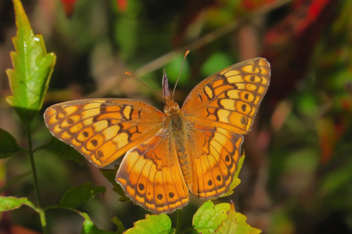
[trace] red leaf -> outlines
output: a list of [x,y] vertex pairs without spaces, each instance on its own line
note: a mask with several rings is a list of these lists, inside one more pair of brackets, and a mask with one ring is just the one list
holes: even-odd
[[242,7],[246,10],[251,11],[260,7],[266,4],[271,3],[275,1],[278,1],[276,0],[243,0],[241,3]]
[[349,117],[345,117],[341,115],[338,115],[333,117],[329,116],[323,117],[318,120],[318,134],[320,139],[321,155],[321,163],[325,163],[329,162],[332,156],[337,144],[340,140],[343,135],[346,131],[351,122]]
[[122,12],[126,11],[127,7],[127,0],[117,0],[117,5],[120,12]]
[[74,6],[76,2],[76,0],[61,0],[62,3],[64,7],[64,10],[67,16],[71,16],[73,12]]
[[285,97],[290,91],[294,90],[298,80],[302,78],[305,73],[317,42],[325,29],[330,26],[330,22],[334,19],[336,7],[338,6],[338,1],[330,0],[297,0],[293,6],[292,11],[281,21],[268,30],[264,38],[264,48],[262,56],[268,59],[271,64],[272,70],[272,78],[270,86],[264,102],[269,103],[266,114],[270,115],[271,108]]

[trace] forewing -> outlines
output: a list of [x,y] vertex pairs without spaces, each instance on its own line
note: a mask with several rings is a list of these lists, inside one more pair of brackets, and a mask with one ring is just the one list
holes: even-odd
[[269,86],[270,74],[270,64],[263,58],[256,58],[254,59],[242,62],[229,67],[207,78],[197,85],[191,92],[186,99],[182,109],[187,120],[191,122],[200,122],[204,125],[217,126],[241,134],[246,134],[250,129],[261,102]]
[[50,131],[55,137],[72,146],[79,152],[97,166],[102,167],[111,163],[121,156],[128,150],[137,145],[150,138],[162,128],[165,115],[157,109],[145,103],[138,101],[126,99],[85,99],[81,100],[70,101],[57,104],[50,107],[44,112],[44,119],[46,124]]
[[152,212],[157,214],[164,213],[170,213],[177,209],[184,207],[189,201],[189,192],[183,177],[179,162],[178,161],[175,146],[168,133],[164,128],[158,134],[127,152],[121,164],[116,176],[116,181],[122,185],[127,196],[129,196],[133,202]]

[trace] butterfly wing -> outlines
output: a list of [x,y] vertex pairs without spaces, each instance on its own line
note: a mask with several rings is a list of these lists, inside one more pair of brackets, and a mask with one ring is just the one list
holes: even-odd
[[260,103],[268,89],[270,77],[270,64],[263,58],[257,58],[242,62],[229,67],[211,76],[204,80],[195,87],[188,96],[183,105],[182,110],[188,120],[194,122],[200,122],[204,125],[218,126],[233,132],[241,134],[245,134],[249,132],[258,109]]
[[116,176],[116,181],[121,184],[125,192],[131,199],[135,203],[140,204],[143,208],[158,214],[163,213],[170,213],[177,209],[184,207],[188,203],[189,199],[188,189],[184,180],[177,157],[175,145],[166,129],[161,129],[158,134],[127,152],[121,164]]
[[188,127],[188,151],[191,159],[192,181],[188,185],[192,193],[204,199],[218,197],[227,191],[232,180],[237,166],[241,150],[241,145],[243,141],[243,135],[249,132],[260,103],[266,92],[269,84],[270,74],[270,65],[264,58],[257,58],[233,65],[211,76],[200,83],[193,89],[187,98],[182,108]]
[[243,141],[243,136],[219,127],[205,126],[195,123],[190,126],[191,131],[188,131],[188,152],[191,158],[192,170],[192,181],[189,185],[189,188],[193,194],[203,199],[216,198],[227,192],[233,179],[234,173],[237,168],[237,163],[240,157],[240,148]]
[[70,101],[57,104],[50,107],[44,112],[44,120],[51,133],[56,137],[66,143],[72,146],[79,152],[97,166],[102,167],[111,163],[121,156],[128,150],[150,138],[158,132],[163,126],[165,115],[160,111],[154,107],[140,101],[125,99],[86,99],[82,100]]

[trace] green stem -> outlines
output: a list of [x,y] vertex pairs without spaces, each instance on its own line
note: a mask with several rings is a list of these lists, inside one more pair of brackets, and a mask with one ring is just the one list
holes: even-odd
[[[41,199],[40,196],[38,183],[37,178],[36,168],[35,165],[33,152],[32,147],[32,139],[31,135],[30,126],[29,124],[26,124],[27,135],[29,150],[29,152],[31,164],[33,178],[35,191],[36,194],[37,204],[40,209],[42,209]],[[44,234],[46,234],[48,233],[46,221],[45,212],[44,210],[41,210],[39,214],[43,231]]]
[[178,209],[177,211],[177,215],[176,230],[176,234],[179,234],[181,230],[180,231],[181,227],[182,211],[182,209]]
[[46,221],[45,210],[41,210],[39,214],[40,215],[40,219],[43,231],[44,234],[48,234],[47,224]]

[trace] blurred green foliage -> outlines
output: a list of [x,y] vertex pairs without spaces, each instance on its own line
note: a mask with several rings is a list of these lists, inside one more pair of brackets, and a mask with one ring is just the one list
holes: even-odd
[[[169,1],[149,1],[125,0],[127,7],[124,11],[115,0],[76,0],[71,16],[66,15],[63,6],[66,1],[28,1],[27,6],[31,22],[35,22],[35,31],[44,35],[48,50],[57,53],[57,62],[44,107],[57,102],[88,97],[125,97],[138,99],[163,107],[158,95],[146,89],[133,78],[124,75],[124,71],[130,71],[153,89],[160,90],[162,71],[164,67],[173,85],[178,75],[185,50],[190,48],[191,52],[187,57],[175,97],[180,104],[194,86],[208,76],[249,56],[266,57],[272,65],[272,78],[268,93],[262,104],[251,134],[245,139],[254,143],[245,145],[246,158],[240,178],[242,182],[231,197],[235,202],[237,211],[245,214],[248,218],[248,223],[269,233],[352,233],[352,158],[352,129],[351,125],[352,107],[352,14],[352,2],[340,0],[305,0],[283,1],[279,0],[197,1]],[[52,228],[51,233],[75,233],[73,226],[79,227],[84,219],[86,234],[99,228],[106,230],[117,230],[110,220],[110,214],[115,214],[128,229],[135,221],[143,219],[146,212],[138,206],[120,202],[110,183],[97,170],[84,161],[83,166],[71,161],[65,160],[43,150],[37,150],[35,156],[44,206],[58,204],[66,191],[91,181],[94,185],[107,187],[104,196],[98,195],[96,199],[82,199],[80,218],[68,210],[55,212],[51,209],[47,213],[48,226]],[[31,177],[22,175],[30,169],[25,150],[18,154],[0,161],[1,170],[0,187],[12,180],[17,181],[5,189],[4,194],[19,197],[26,196],[32,201],[36,199]],[[18,146],[27,147],[24,131],[13,113],[5,116],[9,108],[2,104],[1,126],[0,141],[6,138],[8,148],[1,147],[1,159],[21,150]],[[20,225],[35,230],[40,230],[39,220],[29,208],[24,207],[17,211],[2,215],[0,227]],[[32,122],[34,148],[53,143],[41,117],[37,115]],[[192,216],[203,201],[192,198],[192,202],[183,210],[182,228],[192,226]],[[10,60],[9,53],[0,53],[0,82],[7,82],[2,61]],[[216,32],[235,22],[239,24],[224,34]],[[10,94],[8,86],[1,86],[1,100]],[[14,50],[9,42],[1,42],[0,50]],[[14,25],[5,28],[0,23],[0,33],[5,35]],[[210,35],[212,39],[201,46],[200,39]],[[248,54],[247,48],[257,48],[253,54]],[[14,10],[10,7],[5,10],[0,7],[0,13]],[[253,34],[243,29],[248,26],[252,28]],[[169,216],[175,224],[176,213]],[[54,147],[60,151],[61,147],[54,142]],[[4,18],[12,15],[1,14]],[[82,162],[78,155],[76,160]]]

